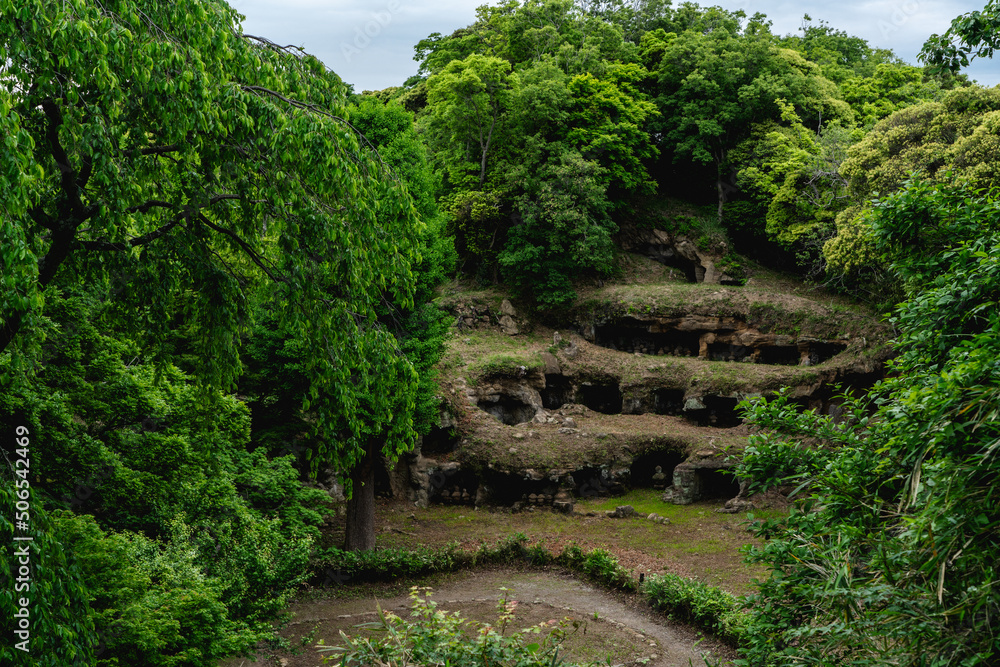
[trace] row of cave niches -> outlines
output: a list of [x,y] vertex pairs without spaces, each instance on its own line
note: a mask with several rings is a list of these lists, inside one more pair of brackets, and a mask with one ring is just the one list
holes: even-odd
[[[685,409],[685,394],[683,390],[665,389],[652,390],[646,397],[626,401],[618,384],[587,382],[575,385],[564,375],[546,374],[546,388],[540,391],[543,407],[548,410],[556,410],[567,404],[581,404],[596,412],[604,414],[644,414],[649,413],[674,416],[683,416],[700,426],[733,427],[743,422],[737,411],[738,399],[708,395],[699,399],[704,408]],[[505,424],[515,425],[531,421],[534,415],[532,407],[514,397],[501,395],[498,401],[480,401],[478,406]]]
[[[707,332],[672,330],[661,332],[650,332],[648,325],[637,321],[633,324],[627,322],[597,326],[594,332],[594,343],[600,346],[621,352],[688,357],[699,357],[701,349],[701,336]],[[803,349],[798,345],[775,345],[752,347],[715,341],[707,345],[707,359],[714,361],[749,362],[771,365],[815,365],[828,360],[844,350],[847,345],[831,342],[812,341],[803,344]]]
[[[480,493],[480,486],[486,484],[485,502],[491,505],[510,507],[520,502],[522,506],[551,506],[561,495],[581,499],[611,497],[620,495],[631,489],[646,488],[662,490],[672,483],[674,468],[685,461],[684,453],[673,449],[662,449],[636,456],[627,470],[618,470],[615,478],[610,478],[606,470],[595,466],[586,466],[572,471],[570,479],[564,476],[558,482],[551,479],[526,479],[524,475],[504,473],[488,470],[482,479],[474,470],[459,468],[434,471],[429,478],[430,491],[429,499],[432,503],[446,505],[474,505],[483,500]],[[739,495],[740,484],[735,476],[722,469],[703,468],[693,471],[699,478],[699,500],[728,500]],[[376,466],[375,483],[376,497],[394,498],[388,470],[383,466]],[[426,435],[422,450],[427,453]]]
[[[604,414],[654,414],[683,417],[697,425],[731,429],[743,422],[738,406],[739,398],[714,395],[702,395],[691,401],[687,400],[683,390],[665,388],[653,389],[643,395],[626,399],[617,383],[586,382],[574,384],[564,375],[546,374],[546,388],[540,391],[543,407],[548,410],[556,410],[567,404],[581,404],[596,412]],[[478,406],[505,424],[514,425],[530,422],[536,414],[532,406],[513,396],[501,394],[493,400],[480,400]],[[839,419],[840,407],[836,388],[825,386],[795,401],[803,409],[813,410]],[[868,390],[878,378],[878,374],[849,374],[841,378],[842,384],[853,392],[862,393]],[[451,450],[438,443],[442,436],[433,431],[424,441],[430,443],[431,451],[443,453]]]
[[[618,496],[633,488],[649,488],[662,489],[671,483],[674,468],[685,460],[684,454],[673,450],[663,450],[642,455],[633,460],[626,479],[609,479],[606,473],[597,467],[584,467],[571,472],[572,483],[567,486],[565,477],[562,485],[549,479],[525,479],[523,475],[509,474],[489,471],[482,481],[472,470],[460,469],[434,472],[430,478],[431,491],[429,499],[432,503],[450,505],[474,505],[483,483],[489,491],[485,495],[489,504],[501,506],[524,505],[551,506],[560,496],[560,492],[568,493],[577,499]],[[736,477],[724,471],[705,468],[695,472],[700,478],[700,500],[730,499],[738,495],[741,488]],[[657,467],[662,475],[657,483]]]

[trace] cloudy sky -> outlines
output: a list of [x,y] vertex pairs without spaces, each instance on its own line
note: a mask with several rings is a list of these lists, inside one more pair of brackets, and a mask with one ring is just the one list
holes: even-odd
[[[379,89],[400,84],[416,72],[417,65],[413,58],[415,43],[434,32],[448,34],[473,22],[477,5],[488,4],[483,0],[229,0],[245,16],[244,31],[282,43],[301,46],[318,57],[358,91]],[[742,9],[749,15],[762,11],[773,23],[773,31],[778,34],[795,33],[807,12],[813,20],[823,19],[836,28],[865,39],[874,46],[893,49],[899,57],[913,64],[924,41],[931,34],[944,32],[956,15],[983,8],[987,0],[802,0],[793,2],[778,0],[718,0],[698,3],[704,5],[716,4],[731,10]],[[1000,83],[1000,59],[994,61],[974,61],[967,73],[982,84],[992,86]]]

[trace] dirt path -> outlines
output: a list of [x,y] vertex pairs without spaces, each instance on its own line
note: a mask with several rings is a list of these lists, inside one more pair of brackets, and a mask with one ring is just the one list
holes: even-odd
[[[433,586],[433,598],[443,610],[460,612],[464,617],[487,621],[495,620],[500,587],[510,588],[509,599],[518,601],[514,627],[518,629],[553,619],[569,618],[581,622],[581,629],[569,637],[564,644],[568,661],[603,660],[610,655],[614,665],[646,665],[650,667],[683,667],[704,665],[701,655],[709,649],[689,628],[670,624],[637,607],[564,573],[510,570],[459,572],[437,580]],[[353,599],[332,598],[293,604],[290,609],[294,619],[281,633],[294,646],[304,646],[297,654],[282,652],[256,662],[237,659],[220,663],[220,667],[317,667],[323,663],[312,645],[321,638],[328,644],[336,643],[341,630],[352,635],[354,625],[375,620],[375,598]],[[377,600],[382,608],[406,617],[409,600],[405,594]]]

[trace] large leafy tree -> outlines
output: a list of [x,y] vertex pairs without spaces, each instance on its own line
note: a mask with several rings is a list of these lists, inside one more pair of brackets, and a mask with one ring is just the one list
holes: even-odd
[[429,108],[434,121],[431,126],[437,151],[444,153],[451,182],[458,187],[475,187],[481,190],[486,180],[490,158],[501,135],[509,101],[517,80],[511,74],[511,68],[508,62],[496,57],[473,54],[464,59],[451,61],[441,72],[430,77],[427,83]]
[[0,130],[6,138],[0,151],[0,258],[0,351],[13,356],[13,371],[30,369],[46,330],[41,307],[59,282],[110,283],[119,324],[135,332],[143,358],[164,364],[177,355],[169,332],[184,325],[200,381],[228,389],[240,371],[239,336],[250,323],[247,293],[266,284],[279,318],[302,341],[302,371],[309,385],[303,407],[311,411],[317,436],[313,459],[348,471],[370,455],[373,429],[389,454],[413,440],[406,399],[417,380],[395,337],[379,322],[378,309],[385,297],[407,305],[414,287],[410,267],[416,218],[405,187],[343,118],[348,91],[339,78],[311,56],[241,32],[238,14],[221,0],[0,2]]
[[806,60],[795,50],[778,48],[761,17],[755,17],[744,25],[742,12],[718,15],[718,24],[710,29],[688,29],[678,33],[655,30],[643,36],[643,53],[647,65],[656,78],[655,92],[661,118],[653,127],[660,134],[664,154],[675,161],[684,160],[713,166],[716,173],[719,216],[731,190],[729,152],[748,137],[755,124],[782,118],[781,100],[792,106],[803,123],[814,130],[829,122],[851,120],[851,110],[840,98],[835,84],[822,75],[819,66]]
[[427,104],[420,121],[438,167],[446,176],[444,201],[452,216],[457,248],[470,265],[508,281],[533,302],[548,305],[564,304],[573,299],[572,281],[582,275],[607,273],[611,268],[611,235],[617,230],[610,216],[614,203],[656,190],[645,163],[657,153],[649,139],[648,125],[657,110],[640,89],[648,73],[637,61],[637,48],[624,39],[622,28],[599,18],[601,8],[576,6],[568,0],[535,0],[480,8],[476,24],[447,38],[435,34],[417,46],[426,72]]
[[976,188],[992,187],[1000,174],[997,148],[1000,144],[1000,91],[972,86],[949,91],[940,102],[928,102],[904,108],[877,123],[862,140],[850,148],[839,172],[848,180],[853,203],[836,217],[837,234],[824,245],[824,255],[833,270],[847,274],[855,274],[886,266],[889,259],[876,252],[870,229],[863,214],[869,199],[894,192],[915,172],[921,178],[949,182],[956,179]]
[[1000,637],[995,620],[1000,609],[995,556],[1000,546],[1000,502],[996,481],[1000,443],[1000,317],[995,306],[1000,295],[1000,231],[997,226],[998,201],[967,189],[916,180],[882,202],[871,214],[872,232],[879,251],[894,260],[892,267],[908,294],[895,313],[898,357],[891,363],[892,376],[879,385],[868,400],[848,399],[840,419],[797,411],[786,396],[751,409],[751,420],[765,430],[748,449],[742,472],[762,487],[788,483],[803,491],[804,499],[786,518],[758,524],[753,531],[769,541],[751,554],[774,569],[753,604],[754,623],[747,649],[749,665],[994,665],[1000,655]]
[[[401,452],[409,448],[418,433],[426,433],[437,420],[439,399],[432,369],[441,356],[445,326],[443,312],[431,303],[433,290],[454,267],[454,250],[440,232],[441,217],[433,198],[435,182],[427,162],[425,147],[418,141],[412,115],[395,102],[385,104],[367,95],[356,100],[346,109],[352,125],[358,129],[408,185],[423,224],[414,232],[421,257],[414,268],[416,288],[412,304],[401,303],[387,294],[377,310],[380,325],[395,337],[401,354],[381,372],[370,376],[380,385],[358,391],[366,441],[365,457],[349,473],[354,492],[347,502],[348,519],[344,545],[351,550],[375,548],[374,517],[375,471],[385,457],[391,466]],[[248,341],[249,361],[239,391],[249,397],[254,416],[254,439],[272,452],[287,447],[288,442],[300,442],[304,450],[313,414],[301,410],[302,397],[309,391],[309,378],[304,372],[302,352],[309,345],[277,318],[275,309],[266,303],[260,306],[261,317]],[[398,388],[388,415],[379,415],[377,401],[394,387]],[[394,434],[391,429],[394,421],[408,424],[408,433]],[[418,379],[412,386],[404,374],[416,370]]]

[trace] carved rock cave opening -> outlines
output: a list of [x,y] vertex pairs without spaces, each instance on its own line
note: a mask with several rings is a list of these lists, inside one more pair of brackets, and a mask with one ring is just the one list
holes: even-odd
[[546,386],[540,393],[544,409],[552,410],[561,408],[565,404],[574,402],[575,389],[569,379],[563,375],[557,374],[545,374]]
[[537,411],[532,406],[520,400],[504,394],[500,394],[495,397],[478,400],[478,407],[496,418],[503,423],[511,426],[523,423],[530,422],[534,417]]
[[700,347],[700,332],[673,330],[650,332],[648,324],[627,318],[616,324],[597,325],[594,329],[595,344],[611,349],[631,353],[637,352],[651,355],[698,356]]
[[709,426],[721,428],[731,428],[739,425],[744,421],[737,410],[739,399],[721,396],[708,395],[686,400],[684,416],[700,426]]
[[[630,468],[630,482],[633,487],[649,488],[650,487],[663,488],[672,484],[672,477],[674,468],[685,460],[686,456],[684,452],[671,449],[666,449],[645,453],[634,458]],[[664,479],[658,484],[653,480],[658,465],[661,469]]]
[[727,470],[703,468],[696,471],[699,480],[698,489],[699,487],[698,500],[714,500],[723,499],[727,500],[736,497],[740,490],[740,483],[737,477]]
[[621,414],[623,406],[623,396],[618,384],[606,384],[586,382],[580,385],[578,392],[578,401],[590,409],[605,414]]

